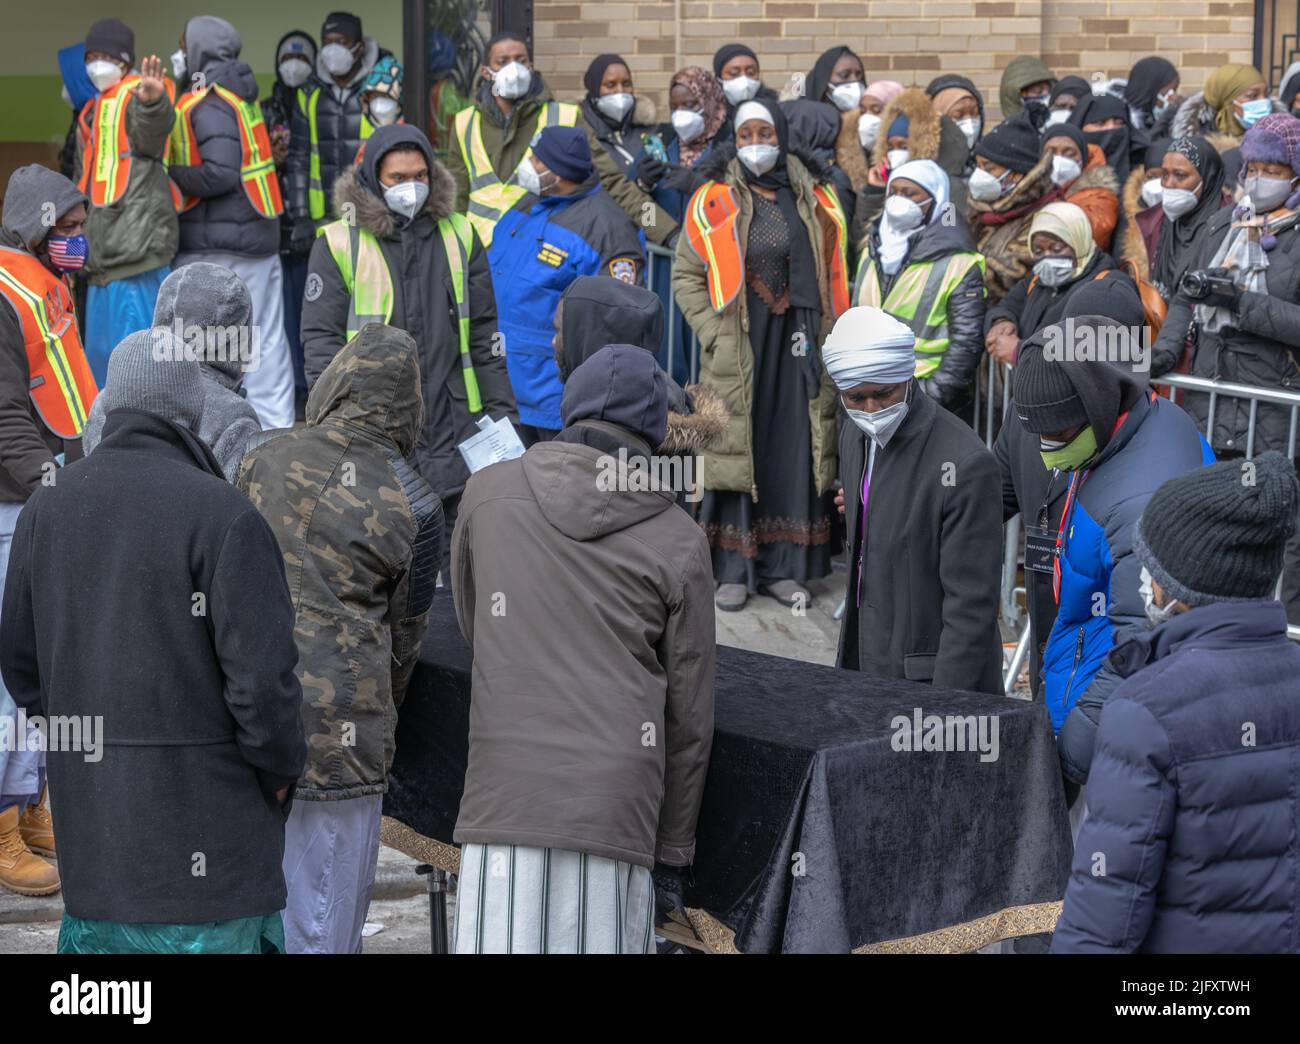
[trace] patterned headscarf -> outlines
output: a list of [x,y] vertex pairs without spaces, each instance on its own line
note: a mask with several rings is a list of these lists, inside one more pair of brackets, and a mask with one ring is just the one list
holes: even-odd
[[707,70],[698,66],[689,66],[678,71],[672,78],[669,89],[679,84],[685,87],[704,118],[705,124],[703,133],[691,143],[680,142],[680,162],[683,167],[691,167],[708,146],[726,119],[726,99],[718,80]]

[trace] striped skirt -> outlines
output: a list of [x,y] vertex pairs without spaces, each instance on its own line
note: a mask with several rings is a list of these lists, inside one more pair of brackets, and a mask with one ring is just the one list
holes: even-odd
[[654,920],[654,892],[651,874],[647,868],[584,853],[519,845],[486,845],[469,843],[462,845],[453,952],[458,953],[655,953]]

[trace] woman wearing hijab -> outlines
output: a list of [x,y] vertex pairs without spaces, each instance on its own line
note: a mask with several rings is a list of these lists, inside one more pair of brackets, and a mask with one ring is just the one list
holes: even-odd
[[[925,88],[935,113],[954,122],[965,138],[968,148],[973,149],[984,130],[985,118],[983,97],[973,82],[966,77],[954,74],[947,74],[935,78]],[[974,159],[968,161],[965,173],[969,173]]]
[[755,52],[742,43],[728,43],[719,48],[713,57],[713,73],[722,86],[726,101],[728,122],[732,122],[737,107],[745,101],[754,99],[774,103],[779,100],[777,92],[763,84],[759,62]]
[[826,50],[817,60],[807,78],[804,96],[808,100],[832,106],[837,114],[848,113],[858,109],[866,88],[866,80],[864,66],[858,55],[845,45]]
[[1096,246],[1086,214],[1073,203],[1059,201],[1048,204],[1034,215],[1030,229],[1030,241],[1034,264],[1031,274],[1017,284],[1002,302],[987,312],[985,348],[1003,363],[1013,364],[1021,342],[1044,327],[1063,320],[1073,293],[1097,280],[1104,280],[1112,293],[1125,295],[1129,309],[1142,310],[1136,288],[1131,279],[1118,270],[1111,256]]
[[835,387],[820,365],[819,346],[837,315],[847,307],[846,232],[835,191],[818,183],[803,160],[790,152],[786,118],[777,104],[753,101],[740,105],[733,126],[735,148],[716,148],[705,166],[710,180],[692,197],[677,248],[672,284],[680,308],[700,339],[701,381],[725,400],[731,417],[723,440],[703,453],[704,490],[699,517],[711,547],[718,608],[731,611],[742,608],[750,592],[764,592],[789,605],[809,604],[805,584],[831,572],[833,507],[830,494],[835,474]]
[[1027,112],[1036,129],[1041,129],[1048,115],[1048,100],[1056,78],[1039,57],[1019,56],[1009,62],[1001,78],[999,96],[1001,109],[1004,121],[1023,111]]
[[1149,56],[1139,60],[1129,72],[1122,97],[1128,106],[1130,122],[1134,129],[1148,133],[1150,137],[1162,137],[1155,129],[1163,120],[1166,127],[1184,98],[1179,94],[1180,78],[1177,70],[1171,62],[1158,56]]
[[1073,203],[1084,211],[1089,220],[1095,243],[1104,250],[1109,250],[1119,215],[1118,178],[1107,162],[1101,146],[1087,142],[1084,133],[1069,122],[1044,128],[1042,142],[1042,159],[1050,159],[1051,167],[1049,177],[1053,187],[1044,198],[1049,202],[1062,199]]
[[1232,204],[1231,192],[1226,188],[1222,158],[1205,138],[1185,138],[1162,145],[1159,170],[1160,194],[1155,203],[1137,212],[1133,220],[1133,231],[1125,240],[1122,260],[1133,262],[1138,272],[1156,287],[1162,298],[1168,302],[1176,291],[1190,259],[1198,237],[1211,218],[1222,208]]
[[[883,212],[872,226],[856,278],[853,305],[880,308],[909,325],[915,336],[915,377],[920,388],[952,411],[967,400],[970,383],[982,354],[985,302],[983,257],[976,252],[966,222],[942,219],[949,213],[949,177],[931,160],[912,160],[890,173]],[[943,276],[938,281],[930,277],[939,270]]]
[[652,242],[664,245],[673,244],[679,225],[672,215],[655,201],[652,193],[668,170],[667,163],[660,158],[643,154],[643,137],[651,130],[647,124],[636,119],[637,99],[629,66],[618,54],[597,55],[584,74],[585,97],[579,106],[594,166],[604,188]]
[[1130,124],[1127,106],[1121,99],[1111,95],[1093,95],[1080,99],[1067,122],[1081,130],[1085,141],[1101,148],[1105,158],[1121,184],[1126,181],[1135,162],[1140,163],[1149,142],[1144,132],[1134,130]]
[[1091,96],[1092,90],[1088,82],[1077,76],[1066,76],[1056,83],[1049,94],[1048,113],[1044,126],[1052,126],[1068,120],[1072,112],[1082,98]]
[[1241,64],[1228,64],[1216,68],[1207,79],[1204,90],[1191,95],[1178,108],[1170,125],[1170,135],[1175,138],[1202,136],[1209,138],[1222,155],[1226,147],[1212,139],[1215,134],[1231,139],[1231,145],[1238,145],[1247,129],[1271,111],[1285,111],[1279,102],[1275,105],[1269,98],[1265,77],[1256,68]]

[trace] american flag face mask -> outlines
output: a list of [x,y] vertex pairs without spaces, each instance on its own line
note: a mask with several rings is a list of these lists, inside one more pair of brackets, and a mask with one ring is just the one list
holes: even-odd
[[88,248],[85,235],[65,236],[50,234],[47,241],[52,266],[62,271],[76,271],[82,269],[86,263]]

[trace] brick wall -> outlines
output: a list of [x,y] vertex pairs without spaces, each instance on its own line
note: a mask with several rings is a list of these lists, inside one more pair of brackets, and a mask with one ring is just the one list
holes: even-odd
[[1156,52],[1170,59],[1181,71],[1184,93],[1200,88],[1208,72],[1222,63],[1252,61],[1253,0],[866,0],[862,3],[833,0],[679,0],[675,2],[609,3],[537,0],[533,6],[537,62],[559,97],[572,98],[582,94],[581,77],[593,56],[608,50],[622,54],[630,64],[638,90],[665,108],[667,82],[676,69],[693,63],[707,66],[719,44],[735,40],[747,42],[760,56],[765,82],[779,90],[792,74],[807,73],[819,52],[843,43],[862,55],[870,78],[924,84],[941,71],[967,74],[983,92],[992,115],[998,115],[997,88],[1005,63],[1018,54],[1040,54],[1057,75],[1123,76],[1137,59]]

